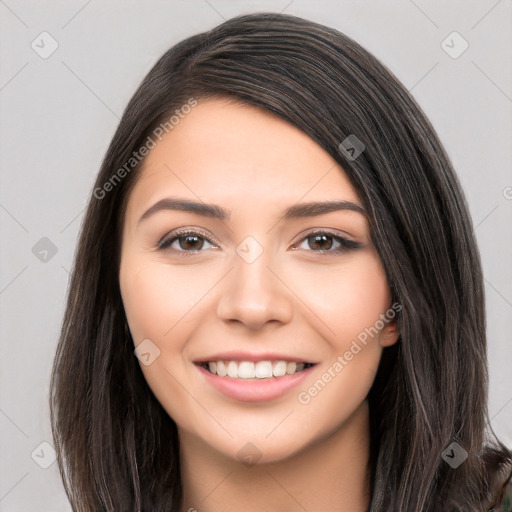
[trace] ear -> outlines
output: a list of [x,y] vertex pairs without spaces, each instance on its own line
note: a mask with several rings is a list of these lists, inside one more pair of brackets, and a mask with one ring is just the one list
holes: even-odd
[[397,327],[396,320],[390,320],[386,325],[382,331],[379,340],[380,344],[384,347],[388,347],[394,345],[398,340],[400,335]]

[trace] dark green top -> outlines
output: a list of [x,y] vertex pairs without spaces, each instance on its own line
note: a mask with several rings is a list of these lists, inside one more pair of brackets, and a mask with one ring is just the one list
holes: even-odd
[[496,502],[489,512],[512,512],[512,474],[508,481],[506,482],[498,496]]

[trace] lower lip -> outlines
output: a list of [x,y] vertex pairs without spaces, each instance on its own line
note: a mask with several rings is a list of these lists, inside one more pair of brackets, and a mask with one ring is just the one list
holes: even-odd
[[281,397],[287,392],[307,379],[315,365],[295,374],[279,377],[257,380],[244,380],[236,378],[226,377],[222,377],[214,374],[200,365],[195,365],[210,384],[225,395],[236,400],[248,402],[258,402],[269,401]]

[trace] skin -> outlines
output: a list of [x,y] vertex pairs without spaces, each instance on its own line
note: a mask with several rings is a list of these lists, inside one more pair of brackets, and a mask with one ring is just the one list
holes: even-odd
[[[156,397],[177,425],[180,439],[180,459],[184,496],[182,511],[212,512],[249,510],[268,511],[364,511],[369,504],[369,410],[365,398],[373,382],[383,348],[396,342],[399,334],[393,321],[386,323],[338,373],[306,404],[298,402],[298,393],[311,387],[350,347],[359,334],[376,323],[392,304],[384,271],[371,239],[366,215],[346,210],[291,220],[278,220],[286,207],[310,201],[344,200],[363,205],[342,168],[306,134],[266,111],[238,103],[212,99],[201,101],[150,151],[128,203],[124,224],[119,280],[128,323],[136,346],[148,338],[160,351],[159,356],[141,370]],[[227,397],[208,384],[192,360],[229,350],[287,353],[318,363],[306,381],[277,399],[264,402],[245,402]],[[185,211],[161,210],[138,222],[143,213],[159,200],[170,196],[219,205],[231,211],[230,219],[220,220]],[[187,246],[187,239],[175,239],[170,249],[158,249],[158,240],[182,226],[198,230],[203,237]],[[360,249],[334,253],[340,244],[333,237],[317,244],[310,231],[318,228],[359,243]],[[235,250],[250,235],[264,251],[249,264]],[[240,460],[237,452],[249,442],[255,446],[260,460],[250,465]]]

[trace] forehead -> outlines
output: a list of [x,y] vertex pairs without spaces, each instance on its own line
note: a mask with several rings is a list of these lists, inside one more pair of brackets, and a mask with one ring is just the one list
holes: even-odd
[[305,133],[269,112],[255,107],[219,99],[202,100],[167,133],[161,139],[146,157],[140,172],[140,176],[129,200],[128,211],[138,210],[171,194],[218,203],[231,203],[235,207],[254,208],[260,211],[281,202],[292,203],[302,199],[310,201],[336,199],[360,202],[343,169],[334,159]]

